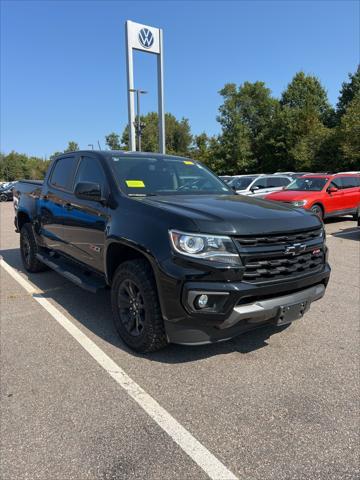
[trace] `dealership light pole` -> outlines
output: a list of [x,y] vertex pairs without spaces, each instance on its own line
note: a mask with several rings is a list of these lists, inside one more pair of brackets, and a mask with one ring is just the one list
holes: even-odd
[[138,151],[141,152],[141,141],[142,129],[144,125],[141,123],[140,112],[140,95],[143,94],[147,94],[148,92],[144,90],[138,89],[131,89],[128,91],[132,92],[136,92],[137,110],[137,120],[138,121],[134,122],[137,135],[138,143]]

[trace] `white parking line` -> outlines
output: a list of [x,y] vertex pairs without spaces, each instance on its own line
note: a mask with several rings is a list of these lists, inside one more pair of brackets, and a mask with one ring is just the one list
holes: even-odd
[[43,297],[43,292],[36,288],[0,257],[0,265],[57,321],[95,360],[127,393],[182,449],[198,466],[202,468],[211,479],[216,480],[237,480],[236,476],[224,465],[204,446],[152,397],[126,374],[122,368],[117,364],[100,348],[88,337],[56,308],[50,301]]

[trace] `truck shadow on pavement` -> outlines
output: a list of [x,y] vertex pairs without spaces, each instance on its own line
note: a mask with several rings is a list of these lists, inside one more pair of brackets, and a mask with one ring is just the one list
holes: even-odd
[[[327,234],[337,238],[342,238],[347,240],[360,241],[360,227],[357,226],[357,222],[353,221],[352,217],[338,217],[325,220],[325,227],[328,225]],[[348,221],[346,220],[350,220],[352,226],[348,228],[341,228],[338,230],[333,230],[337,225],[335,224],[341,223],[343,226],[343,222]]]
[[332,234],[332,236],[339,238],[342,238],[347,240],[351,240],[360,242],[360,227],[356,227],[354,228],[350,228],[342,229],[339,231]]
[[174,364],[190,362],[222,354],[238,352],[243,355],[267,346],[267,341],[271,336],[284,330],[289,326],[277,327],[270,325],[243,334],[229,341],[199,346],[185,346],[172,344],[160,351],[144,355],[133,352],[120,339],[113,325],[110,298],[110,289],[94,294],[87,292],[76,286],[51,270],[35,274],[29,274],[23,268],[18,249],[0,250],[0,254],[7,263],[15,269],[25,274],[29,281],[43,292],[42,296],[56,303],[58,308],[66,315],[71,317],[81,324],[88,330],[104,341],[132,355],[139,357],[145,357],[149,360],[164,363]]

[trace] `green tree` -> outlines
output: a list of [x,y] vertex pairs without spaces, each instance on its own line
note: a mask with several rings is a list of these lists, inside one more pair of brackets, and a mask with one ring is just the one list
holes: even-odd
[[43,179],[49,163],[49,162],[37,157],[28,157],[27,155],[12,151],[8,155],[0,154],[0,180],[5,181],[9,181],[18,180],[23,178],[28,179]]
[[79,146],[77,142],[73,141],[69,141],[68,144],[67,148],[63,151],[66,153],[66,152],[70,152],[79,150]]
[[348,75],[350,81],[346,82],[343,82],[338,101],[337,106],[337,110],[336,112],[338,120],[339,120],[346,110],[348,106],[352,101],[356,97],[360,95],[360,64],[355,73]]
[[282,94],[281,99],[281,105],[301,110],[312,111],[327,125],[331,126],[333,122],[334,112],[333,108],[330,105],[328,100],[326,91],[318,79],[314,76],[306,75],[303,71],[296,73],[292,80]]
[[112,150],[120,150],[121,148],[120,136],[114,132],[109,133],[111,134],[106,135],[105,139],[106,143],[107,146]]
[[[187,119],[176,120],[176,117],[169,113],[165,113],[165,141],[167,153],[171,154],[186,155],[189,153],[192,141],[192,137],[189,123]],[[156,152],[159,150],[158,129],[158,114],[155,112],[151,112],[146,115],[141,117],[141,121],[144,125],[142,132],[142,150],[149,152]],[[125,127],[121,139],[121,143],[128,145],[129,141],[129,136],[128,127]]]
[[360,170],[360,96],[356,95],[348,105],[344,114],[341,118],[340,124],[338,130],[338,143],[341,159],[341,164],[339,164],[339,168],[343,169],[356,170]]
[[210,149],[210,139],[205,132],[200,134],[193,137],[193,146],[190,153],[191,157],[204,163],[207,164],[209,159]]
[[218,164],[217,173],[238,174],[248,172],[256,168],[256,161],[252,152],[251,137],[251,128],[244,121],[239,103],[238,92],[236,85],[232,83],[225,85],[223,89],[219,92],[223,99],[223,103],[219,108],[219,115],[216,117],[222,128],[222,132],[214,146],[214,154]]

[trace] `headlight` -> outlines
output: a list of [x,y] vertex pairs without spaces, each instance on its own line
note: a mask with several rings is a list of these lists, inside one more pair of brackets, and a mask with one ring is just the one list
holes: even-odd
[[296,207],[301,207],[306,205],[307,204],[307,200],[299,200],[301,201],[297,201],[291,202],[292,205]]
[[197,259],[202,259],[215,262],[222,263],[232,266],[236,266],[241,265],[240,257],[233,242],[230,237],[204,234],[194,234],[170,230],[169,233],[172,246],[175,251],[183,255]]
[[324,227],[321,229],[320,236],[322,238],[324,243],[326,244],[326,231]]

